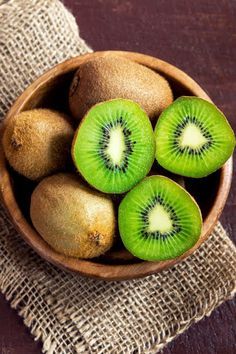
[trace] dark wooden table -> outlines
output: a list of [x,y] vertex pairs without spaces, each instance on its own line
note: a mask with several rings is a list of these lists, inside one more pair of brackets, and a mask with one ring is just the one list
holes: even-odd
[[[189,74],[204,87],[214,101],[224,112],[236,131],[236,0],[230,0],[107,0],[64,0],[65,4],[70,8],[76,17],[80,27],[80,34],[90,45],[95,50],[117,49],[141,52],[163,59],[181,68]],[[236,300],[224,304],[209,317],[204,319],[199,323],[192,326],[187,332],[180,336],[164,350],[162,354],[236,354]],[[35,342],[19,317],[9,306],[2,296],[0,296],[0,354],[36,354],[41,353],[41,344]],[[232,239],[236,242],[236,182],[234,178],[227,205],[221,218],[222,223],[228,231]]]

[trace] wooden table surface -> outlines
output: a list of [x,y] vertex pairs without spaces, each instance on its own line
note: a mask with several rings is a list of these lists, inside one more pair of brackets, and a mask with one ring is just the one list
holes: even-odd
[[[209,94],[214,101],[224,112],[236,131],[236,0],[116,0],[64,0],[65,4],[70,8],[76,17],[80,27],[80,34],[94,50],[117,49],[141,52],[163,59],[181,68],[196,80]],[[236,354],[236,300],[224,304],[209,317],[194,325],[185,333],[181,335],[164,350],[162,354]],[[0,296],[0,354],[41,354],[41,344],[34,341],[24,323],[9,306],[2,296]],[[221,219],[231,238],[236,242],[236,181],[234,178],[229,198]]]

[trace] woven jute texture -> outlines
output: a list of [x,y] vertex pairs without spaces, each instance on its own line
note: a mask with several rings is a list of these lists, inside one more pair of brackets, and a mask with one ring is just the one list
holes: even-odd
[[[46,263],[25,244],[15,230],[8,218],[3,208],[0,208],[0,288],[13,308],[16,308],[35,338],[43,341],[43,353],[53,354],[82,353],[155,353],[160,350],[177,335],[183,332],[193,323],[210,314],[214,308],[234,295],[236,288],[236,249],[219,223],[210,237],[191,257],[171,269],[144,279],[122,282],[107,282],[83,278],[75,274],[68,274]],[[31,82],[48,68],[70,57],[91,51],[80,37],[74,18],[58,0],[12,0],[0,2],[0,118],[2,119],[14,100],[24,89]]]

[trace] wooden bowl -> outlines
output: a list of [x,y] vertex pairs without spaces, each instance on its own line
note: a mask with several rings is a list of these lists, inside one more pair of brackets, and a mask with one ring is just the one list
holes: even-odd
[[[15,226],[24,240],[43,258],[61,268],[80,273],[78,274],[109,280],[123,280],[146,276],[170,267],[179,262],[194,252],[208,237],[220,215],[226,202],[231,183],[232,173],[232,158],[217,172],[203,179],[186,179],[186,187],[198,202],[202,211],[204,222],[201,237],[195,246],[181,256],[173,260],[158,262],[148,262],[137,259],[127,252],[120,245],[103,256],[93,260],[84,260],[63,256],[52,249],[40,236],[33,227],[29,217],[29,210],[30,196],[35,184],[20,176],[10,168],[5,159],[1,148],[0,159],[0,178],[2,198],[5,205]],[[182,71],[162,60],[138,53],[105,51],[89,54],[68,60],[56,66],[44,74],[28,87],[12,106],[1,128],[0,134],[2,135],[6,124],[13,116],[22,111],[38,107],[49,107],[68,112],[68,90],[74,73],[81,64],[93,58],[107,56],[114,54],[130,59],[146,66],[167,78],[173,90],[175,98],[181,95],[194,95],[211,101],[206,93],[195,81]]]

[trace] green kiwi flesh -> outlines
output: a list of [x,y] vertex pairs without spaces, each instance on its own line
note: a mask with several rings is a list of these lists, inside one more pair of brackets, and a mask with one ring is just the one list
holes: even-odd
[[212,173],[221,167],[228,159],[232,155],[235,145],[235,138],[234,133],[224,115],[216,106],[209,102],[200,98],[194,97],[182,97],[173,102],[160,116],[155,128],[156,150],[156,158],[159,164],[166,169],[174,173],[184,176],[196,178],[204,177]]
[[154,119],[158,117],[163,110],[173,101],[173,95],[170,87],[167,81],[160,75],[154,71],[144,66],[125,58],[113,55],[96,58],[81,64],[73,79],[70,90],[69,97],[69,104],[72,115],[77,119],[81,119],[92,106],[98,103],[112,99],[119,98],[130,99],[138,103],[146,112],[150,119]]
[[145,178],[126,195],[119,206],[118,215],[118,222],[121,238],[126,248],[135,256],[144,260],[153,261],[160,261],[177,258],[195,245],[200,236],[202,225],[202,218],[200,210],[198,206],[190,194],[177,184],[168,178],[163,176],[151,176]]
[[61,173],[45,178],[41,181],[33,192],[31,199],[30,214],[32,222],[35,228],[47,243],[56,251],[67,256],[82,258],[90,258],[97,257],[107,251],[113,244],[116,223],[114,206],[110,197],[102,194],[86,186],[76,175],[65,173]]
[[123,193],[129,190],[147,175],[153,163],[155,155],[155,145],[154,136],[151,124],[146,114],[139,105],[130,100],[120,99],[115,99],[98,104],[91,108],[82,121],[75,134],[72,146],[72,156],[75,165],[80,173],[89,184],[100,191],[108,193]]

